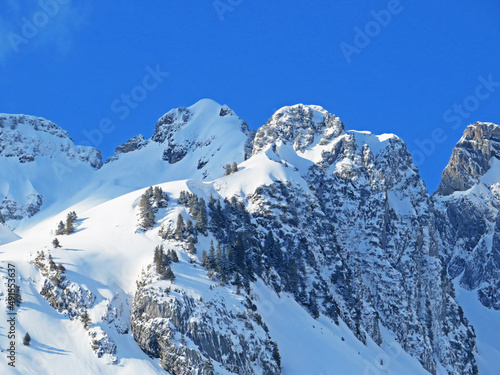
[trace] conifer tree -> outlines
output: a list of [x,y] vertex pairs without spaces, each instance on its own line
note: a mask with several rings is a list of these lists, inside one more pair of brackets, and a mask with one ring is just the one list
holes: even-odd
[[203,250],[201,258],[201,266],[207,268],[208,264],[208,258],[206,250]]
[[57,238],[54,238],[53,242],[52,240],[52,244],[54,248],[58,248],[61,247],[59,240]]
[[204,371],[204,375],[215,375],[213,363],[211,361],[210,356],[206,362],[205,361]]
[[235,271],[235,263],[233,246],[230,243],[227,248],[227,272],[231,274],[232,273]]
[[224,176],[226,176],[230,174],[231,174],[231,166],[230,164],[226,164],[225,168],[225,172]]
[[288,286],[288,290],[294,294],[298,292],[299,279],[298,270],[296,262],[294,258],[290,258],[288,262],[287,272],[288,278],[287,276]]
[[51,254],[49,254],[49,270],[51,271],[56,270],[57,267],[56,266],[55,262],[54,262]]
[[155,250],[154,259],[157,274],[158,274],[163,278],[165,278],[165,270],[166,272],[164,248],[163,245],[158,245],[160,246],[156,246]]
[[63,221],[60,221],[58,225],[58,227],[56,231],[56,235],[62,235],[66,233],[65,223],[64,225]]
[[194,234],[194,228],[193,223],[189,218],[186,223],[186,231],[187,235],[191,235]]
[[225,262],[225,255],[222,249],[220,242],[218,242],[217,245],[216,253],[215,257],[216,271],[220,274],[222,275],[226,271]]
[[205,232],[207,226],[207,222],[208,220],[205,202],[202,197],[202,199],[200,199],[198,212],[196,216],[196,229],[203,233]]
[[242,282],[241,277],[239,273],[235,273],[233,283],[233,285],[237,285],[235,286],[240,287],[242,286]]
[[160,252],[160,248],[163,248],[163,245],[157,245],[154,250],[154,262],[156,266],[158,264],[162,261]]
[[234,262],[237,270],[241,272],[243,272],[245,268],[245,249],[242,241],[241,238],[237,238],[234,248]]
[[70,213],[68,213],[66,221],[65,235],[66,234],[68,235],[73,233],[74,231],[74,222],[73,215]]
[[178,263],[179,261],[179,259],[176,251],[175,250],[171,250],[170,253],[170,258],[173,263]]
[[31,338],[28,332],[27,332],[24,337],[23,340],[23,345],[26,346],[30,346]]
[[156,203],[157,207],[162,208],[166,206],[166,202],[168,201],[168,195],[165,193],[163,191],[161,187],[155,186],[153,191],[153,195],[155,203]]
[[188,239],[188,250],[189,254],[196,254],[197,252],[197,250],[194,244],[194,241],[192,237],[190,236]]
[[86,309],[82,314],[80,318],[82,323],[85,330],[88,330],[91,324],[91,320],[88,314],[88,312]]
[[179,213],[177,220],[177,224],[175,233],[176,237],[177,240],[182,241],[184,236],[185,223],[184,222],[183,216]]
[[153,228],[155,223],[155,218],[153,210],[149,200],[148,193],[144,193],[141,197],[139,204],[141,223],[140,221],[140,226],[143,230],[147,230]]
[[215,211],[216,207],[215,209],[215,204],[216,202],[213,196],[211,195],[210,194],[209,204],[208,202],[208,207],[209,207],[211,211]]
[[166,267],[165,275],[165,279],[170,280],[172,283],[175,279],[175,276],[170,266],[167,269]]
[[211,241],[211,245],[209,249],[208,256],[208,269],[214,269],[215,267],[215,250],[213,245],[213,241]]
[[232,164],[231,169],[231,173],[234,173],[238,171],[237,163],[234,161]]

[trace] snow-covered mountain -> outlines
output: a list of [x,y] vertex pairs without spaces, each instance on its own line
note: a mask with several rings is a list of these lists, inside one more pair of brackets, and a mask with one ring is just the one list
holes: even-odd
[[117,148],[113,156],[108,159],[100,174],[104,176],[103,180],[113,180],[120,185],[124,185],[138,188],[167,181],[181,179],[212,180],[223,175],[225,170],[225,165],[234,161],[240,163],[248,157],[251,151],[251,143],[253,136],[245,122],[226,106],[222,106],[212,100],[204,99],[187,108],[180,108],[171,110],[159,119],[154,132],[151,138],[145,139],[143,135],[136,136]]
[[[17,208],[18,217],[6,216],[6,226],[0,223],[0,260],[15,264],[23,301],[18,309],[18,338],[29,332],[33,342],[28,348],[18,343],[17,365],[12,374],[63,374],[70,366],[76,373],[219,374],[493,374],[500,363],[499,347],[478,316],[487,314],[490,327],[500,327],[498,309],[497,285],[499,268],[495,252],[497,203],[496,190],[500,182],[495,149],[500,128],[492,124],[470,125],[454,151],[437,193],[431,198],[403,141],[395,135],[346,130],[340,119],[319,106],[297,105],[281,108],[255,133],[229,107],[204,99],[190,107],[171,110],[159,119],[150,139],[139,134],[119,147],[101,168],[99,151],[74,145],[65,132],[45,120],[24,116],[2,115],[10,125],[2,127],[0,145],[9,144],[1,162],[13,169],[1,177],[7,187],[30,183],[42,200],[36,212]],[[60,175],[45,175],[56,158],[76,165],[64,175],[66,189],[48,189],[50,179]],[[28,207],[29,188],[17,195],[4,194],[19,207]],[[60,220],[75,229],[56,235]],[[0,298],[7,300],[6,285],[2,285]],[[73,210],[79,217],[67,224]],[[469,293],[478,289],[479,300]],[[51,245],[56,236],[61,247]]]
[[31,116],[0,114],[0,214],[8,225],[14,229],[22,219],[32,217],[43,207],[45,208],[76,193],[81,185],[92,175],[94,171],[102,166],[101,154],[99,150],[89,147],[75,145],[68,133],[51,122],[44,119]]
[[450,161],[443,173],[442,181],[434,197],[440,216],[440,225],[449,275],[453,278],[460,276],[460,285],[468,290],[478,290],[478,298],[484,306],[500,310],[500,193],[500,127],[490,123],[478,123],[468,126],[452,153]]

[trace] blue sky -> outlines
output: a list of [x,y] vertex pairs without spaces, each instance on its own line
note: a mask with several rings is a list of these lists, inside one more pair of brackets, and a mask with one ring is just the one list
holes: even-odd
[[277,108],[298,103],[318,104],[340,117],[349,129],[396,133],[406,141],[431,192],[435,189],[452,150],[467,124],[477,121],[500,122],[500,4],[497,0],[471,1],[392,0],[388,1],[298,1],[292,0],[252,1],[248,0],[162,1],[133,2],[44,0],[27,5],[20,1],[6,0],[0,6],[0,112],[32,114],[50,119],[68,131],[77,143],[90,143],[101,149],[105,157],[110,156],[115,147],[138,133],[151,136],[157,119],[171,108],[190,105],[202,98],[211,98],[232,108],[255,129],[266,122]]

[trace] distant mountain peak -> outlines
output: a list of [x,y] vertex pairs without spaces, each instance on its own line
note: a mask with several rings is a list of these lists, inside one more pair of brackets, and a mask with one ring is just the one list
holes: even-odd
[[39,117],[21,114],[0,114],[0,129],[5,130],[3,129],[17,130],[21,130],[23,127],[32,128],[33,130],[48,133],[57,136],[61,138],[69,138],[68,133],[64,130],[59,127],[51,121],[45,119],[41,117]]
[[100,151],[92,147],[75,145],[73,141],[69,136],[67,132],[52,122],[43,118],[39,117],[24,115],[0,114],[0,155],[7,157],[17,157],[21,163],[32,162],[38,157],[53,157],[59,154],[63,155],[71,160],[78,160],[82,162],[90,164],[93,168],[97,169],[102,166],[102,159]]
[[484,175],[491,167],[490,158],[500,156],[500,126],[492,123],[482,122],[477,122],[466,128],[462,137],[456,145],[453,151],[449,162],[442,174],[442,180],[436,192],[441,195],[449,195],[456,191],[463,191],[467,190],[479,182],[480,177]]

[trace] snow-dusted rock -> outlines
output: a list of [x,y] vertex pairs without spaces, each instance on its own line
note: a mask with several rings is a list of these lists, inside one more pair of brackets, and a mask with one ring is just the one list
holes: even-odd
[[53,123],[42,118],[32,116],[0,114],[0,181],[0,211],[9,225],[15,227],[20,220],[31,217],[41,210],[42,204],[49,205],[53,202],[77,191],[81,182],[86,180],[91,173],[102,166],[101,154],[99,150],[91,147],[75,145],[68,133]]
[[484,306],[500,310],[500,162],[500,126],[489,123],[476,123],[468,126],[453,152],[449,163],[443,173],[443,178],[434,198],[439,216],[438,227],[441,234],[443,251],[446,259],[449,275],[453,278],[460,277],[460,285],[467,290],[477,290],[478,298]]

